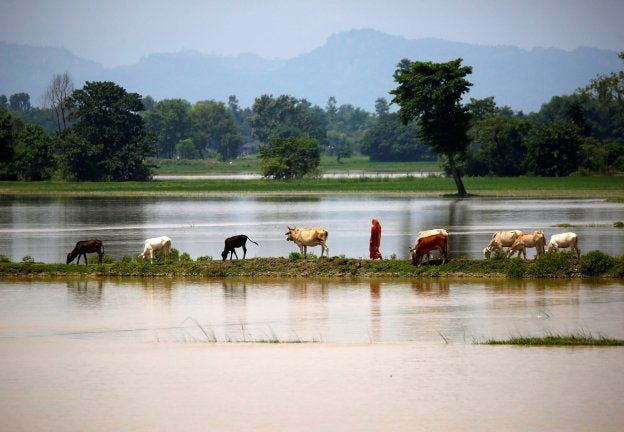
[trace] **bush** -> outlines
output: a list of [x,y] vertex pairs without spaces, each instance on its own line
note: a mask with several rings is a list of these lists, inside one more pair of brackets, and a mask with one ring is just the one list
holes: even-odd
[[298,260],[303,258],[302,254],[301,254],[298,252],[291,252],[289,255],[288,259],[291,260]]
[[607,272],[615,263],[613,258],[600,251],[595,250],[589,252],[581,257],[581,267],[580,269],[582,274],[588,276],[598,276]]
[[185,252],[181,254],[179,260],[182,262],[191,262],[192,260],[190,254],[189,254],[186,252]]
[[4,255],[0,255],[0,262],[9,263],[11,262],[10,258]]
[[616,261],[613,267],[609,270],[608,275],[612,277],[615,277],[620,278],[624,277],[624,257],[621,257],[620,259]]
[[617,221],[613,223],[613,226],[616,228],[624,228],[624,222],[620,221]]
[[196,259],[197,262],[213,261],[213,257],[211,256],[201,256]]
[[34,258],[32,256],[28,255],[22,258],[22,262],[27,264],[31,264],[34,263]]
[[531,276],[544,278],[553,277],[566,277],[570,276],[574,273],[572,263],[573,256],[571,252],[552,253],[546,253],[536,260],[534,264],[527,269],[527,274]]
[[512,259],[510,259],[508,264],[505,269],[505,273],[508,277],[513,278],[522,278],[525,273],[525,269],[523,264],[523,260],[519,257]]

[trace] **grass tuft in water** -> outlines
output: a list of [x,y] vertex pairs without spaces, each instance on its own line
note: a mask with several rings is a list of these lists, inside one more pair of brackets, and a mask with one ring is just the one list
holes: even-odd
[[624,340],[620,339],[613,339],[602,336],[598,337],[594,337],[590,334],[582,334],[560,335],[551,334],[539,337],[527,336],[519,336],[504,340],[498,340],[490,339],[483,342],[477,342],[481,345],[508,345],[531,346],[550,346],[554,347],[559,346],[624,346]]

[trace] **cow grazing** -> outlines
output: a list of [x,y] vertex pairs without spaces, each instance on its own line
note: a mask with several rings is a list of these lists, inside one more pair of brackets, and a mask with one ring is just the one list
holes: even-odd
[[102,264],[102,258],[104,254],[102,241],[96,239],[90,240],[78,241],[72,251],[68,253],[66,263],[69,264],[78,256],[77,264],[79,264],[80,258],[82,255],[84,258],[85,266],[87,263],[87,253],[98,253],[98,264]]
[[[411,251],[416,249],[418,243],[421,238],[427,237],[439,234],[448,237],[448,232],[446,229],[440,228],[434,228],[436,229],[431,229],[427,230],[419,231],[416,241],[413,248],[410,249],[410,253]],[[430,253],[426,253],[427,258],[428,260],[432,258]]]
[[525,260],[527,259],[526,254],[526,248],[536,248],[536,258],[545,253],[545,239],[543,231],[534,231],[534,232],[517,236],[513,244],[508,250],[506,257],[508,258],[512,256],[514,252],[522,253]]
[[319,228],[292,228],[288,227],[288,231],[285,233],[287,241],[292,241],[298,245],[302,254],[306,257],[307,255],[307,247],[321,246],[321,256],[322,258],[324,251],[329,258],[329,249],[326,242],[329,233],[325,229]]
[[138,255],[139,258],[146,259],[149,255],[150,262],[153,263],[154,252],[162,250],[166,259],[170,253],[172,242],[170,238],[166,236],[160,236],[162,237],[151,238],[145,240],[144,249],[142,253]]
[[229,252],[231,261],[233,255],[235,255],[238,260],[238,256],[235,250],[237,248],[242,247],[244,253],[243,258],[244,260],[247,252],[246,245],[247,240],[257,245],[258,243],[250,239],[245,235],[237,235],[225,239],[225,246],[223,251],[221,255],[224,262],[226,259]]
[[425,230],[419,232],[417,239],[417,240],[424,237],[427,237],[438,234],[444,235],[448,237],[448,233],[446,229],[438,228],[435,229]]
[[577,235],[572,232],[565,232],[567,233],[556,234],[551,236],[549,243],[547,248],[548,252],[557,251],[561,248],[570,248],[574,250],[578,258],[580,258],[580,250],[578,247],[578,242]]
[[484,248],[483,253],[486,259],[489,259],[492,252],[496,250],[503,251],[502,247],[511,247],[517,237],[523,234],[523,232],[519,230],[512,230],[508,231],[500,231],[494,233],[491,240],[489,244]]
[[442,257],[442,264],[444,264],[448,253],[447,247],[448,245],[448,235],[436,234],[435,235],[424,237],[418,239],[414,248],[410,250],[411,252],[412,264],[420,266],[425,255],[426,255],[435,250],[439,250]]

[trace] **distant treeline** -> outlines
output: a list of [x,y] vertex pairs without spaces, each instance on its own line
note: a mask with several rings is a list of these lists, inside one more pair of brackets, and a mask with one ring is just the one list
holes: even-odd
[[[385,98],[377,98],[374,114],[348,104],[339,105],[333,96],[323,108],[289,95],[259,95],[251,108],[241,108],[235,95],[226,102],[210,100],[192,104],[182,98],[156,101],[151,97],[129,92],[112,82],[87,82],[82,89],[74,89],[69,75],[53,76],[42,107],[32,107],[29,94],[0,95],[0,178],[12,180],[43,180],[50,179],[122,181],[150,179],[151,169],[146,162],[148,157],[192,159],[203,158],[233,159],[242,154],[261,152],[276,137],[303,137],[305,146],[316,146],[310,157],[318,158],[318,153],[346,158],[354,154],[364,154],[374,161],[392,161],[443,160],[418,139],[418,121],[404,126]],[[537,112],[528,114],[497,106],[494,96],[482,99],[471,99],[465,104],[471,114],[470,146],[457,163],[462,174],[468,176],[566,176],[573,173],[609,175],[624,172],[624,71],[605,76],[599,76],[572,94],[554,97]],[[264,150],[267,160],[274,156]]]

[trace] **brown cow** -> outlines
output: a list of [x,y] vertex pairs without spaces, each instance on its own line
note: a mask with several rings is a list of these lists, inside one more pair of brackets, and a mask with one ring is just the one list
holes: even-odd
[[526,248],[536,248],[536,258],[545,253],[545,239],[543,231],[535,231],[528,234],[523,234],[517,237],[513,244],[508,250],[506,257],[508,258],[514,253],[518,251],[522,254],[525,260],[527,259],[526,254]]
[[[436,228],[432,229],[420,231],[419,232],[416,241],[413,248],[410,249],[410,251],[415,250],[420,239],[426,237],[432,236],[437,234],[446,236],[447,238],[449,234],[447,230],[442,228]],[[427,252],[426,256],[428,260],[432,259],[431,254]]]
[[77,257],[78,257],[77,263],[78,265],[81,257],[83,255],[85,264],[87,264],[87,253],[98,253],[98,264],[102,264],[102,258],[104,254],[102,241],[96,239],[90,240],[78,241],[72,251],[68,253],[66,263],[69,264]]
[[435,250],[439,250],[443,260],[442,264],[444,264],[447,256],[447,252],[448,236],[441,234],[437,234],[431,236],[419,238],[414,248],[410,250],[411,252],[412,264],[420,266],[424,256]]
[[311,247],[320,245],[322,248],[320,257],[323,257],[323,253],[326,252],[326,256],[329,257],[329,247],[325,244],[329,233],[325,229],[319,228],[293,228],[287,227],[288,231],[285,233],[287,241],[292,241],[298,245],[302,254],[306,257],[307,255],[307,247],[311,245]]

